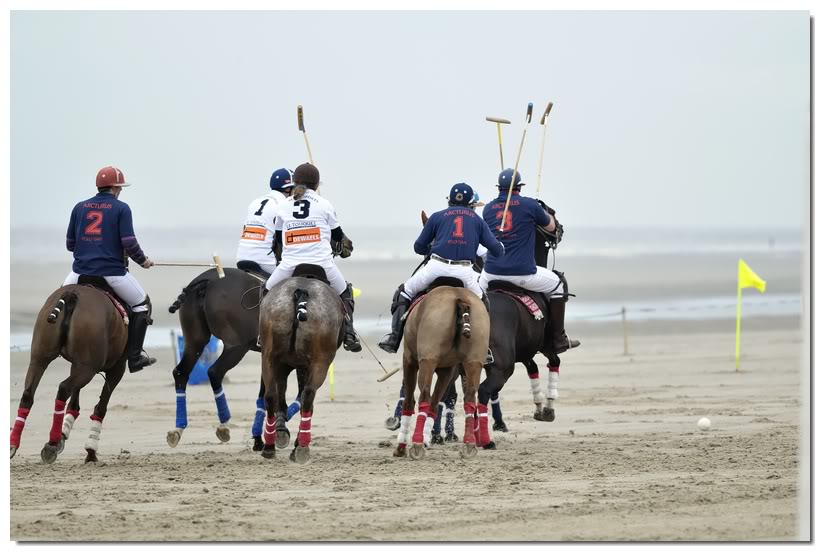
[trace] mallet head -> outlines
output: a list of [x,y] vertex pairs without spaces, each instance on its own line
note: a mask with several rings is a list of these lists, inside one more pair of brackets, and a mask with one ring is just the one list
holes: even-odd
[[547,106],[545,111],[541,119],[540,123],[541,125],[545,125],[546,120],[553,106],[553,102],[551,101],[550,101]]
[[511,124],[511,121],[503,118],[491,117],[486,117],[486,120],[492,122],[500,124]]
[[221,279],[225,277],[224,269],[221,262],[219,255],[217,253],[213,253],[213,259],[218,275]]
[[303,110],[302,105],[298,105],[297,110],[298,123],[299,131],[304,132],[305,132],[304,121]]

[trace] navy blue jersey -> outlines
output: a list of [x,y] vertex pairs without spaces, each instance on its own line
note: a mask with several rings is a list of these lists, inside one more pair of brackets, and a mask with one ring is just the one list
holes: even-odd
[[485,262],[485,271],[491,274],[510,276],[528,275],[537,273],[534,253],[535,243],[535,229],[537,225],[543,227],[550,223],[550,217],[534,199],[513,193],[503,231],[500,231],[507,195],[506,190],[484,207],[483,216],[488,227],[504,245],[506,252],[502,255],[490,253]]
[[67,249],[74,252],[73,272],[83,275],[100,276],[122,276],[126,274],[124,252],[137,263],[142,264],[146,259],[137,242],[133,228],[131,209],[127,204],[118,200],[111,193],[100,193],[96,196],[76,204],[72,212],[66,238]]
[[447,259],[474,261],[479,243],[485,246],[491,253],[502,254],[504,249],[481,218],[471,208],[455,206],[436,212],[429,218],[420,235],[414,245],[415,252],[421,255],[432,253]]

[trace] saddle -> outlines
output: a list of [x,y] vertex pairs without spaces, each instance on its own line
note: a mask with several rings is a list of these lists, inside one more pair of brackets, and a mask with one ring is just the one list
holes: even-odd
[[269,278],[270,274],[263,270],[259,264],[253,261],[241,260],[236,265],[237,268],[251,275],[262,282],[266,282]]
[[81,275],[78,280],[78,285],[89,287],[99,290],[107,296],[123,319],[124,324],[128,326],[130,317],[132,312],[131,307],[120,298],[103,277],[95,276]]
[[295,266],[292,277],[300,277],[312,279],[316,279],[328,285],[331,284],[330,283],[322,266],[306,263]]
[[544,318],[545,314],[549,314],[547,303],[544,297],[541,293],[530,291],[503,280],[493,280],[488,285],[488,291],[495,291],[506,295],[520,302],[532,315],[537,320]]
[[444,286],[459,287],[464,287],[464,282],[458,278],[446,276],[442,276],[435,279],[421,292],[414,297],[410,304],[409,308],[405,314],[404,319],[410,314],[420,301],[422,301],[430,291],[438,287]]

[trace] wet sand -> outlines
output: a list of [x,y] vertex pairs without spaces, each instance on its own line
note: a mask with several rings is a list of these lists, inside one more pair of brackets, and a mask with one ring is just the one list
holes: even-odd
[[[251,353],[228,377],[224,387],[233,413],[232,440],[222,445],[215,435],[217,420],[211,389],[207,385],[189,386],[189,426],[177,448],[166,445],[166,432],[173,428],[175,394],[170,372],[173,365],[170,351],[154,350],[160,361],[156,366],[125,378],[115,393],[102,431],[99,465],[83,464],[90,413],[104,381],[96,377],[81,395],[81,416],[63,453],[53,465],[41,464],[39,451],[47,439],[53,396],[69,368],[61,359],[52,365],[41,383],[18,453],[11,463],[11,538],[15,540],[744,540],[798,538],[800,481],[800,426],[802,395],[800,388],[802,340],[798,319],[776,318],[745,325],[742,372],[734,373],[732,323],[649,323],[632,327],[631,355],[622,355],[622,338],[615,325],[577,326],[583,347],[564,355],[556,422],[535,422],[527,375],[520,365],[502,393],[503,407],[510,433],[492,433],[499,448],[464,461],[455,443],[431,448],[422,461],[394,458],[391,447],[378,446],[396,438],[381,425],[395,405],[401,374],[377,384],[380,371],[367,353],[339,352],[335,368],[335,402],[330,401],[326,383],[316,399],[311,460],[304,466],[289,461],[287,450],[268,461],[252,451],[248,437],[258,388],[259,356]],[[11,409],[17,406],[29,354],[11,353]],[[695,422],[704,415],[713,420],[710,432],[699,432]],[[385,356],[385,365],[399,365],[400,356]],[[457,408],[457,434],[463,430],[462,412]],[[288,423],[294,436],[298,423]]]

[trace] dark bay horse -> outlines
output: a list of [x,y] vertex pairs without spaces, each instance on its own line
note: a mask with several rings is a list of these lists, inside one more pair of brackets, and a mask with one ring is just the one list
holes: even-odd
[[68,285],[60,288],[50,295],[38,315],[34,327],[30,359],[23,392],[11,434],[10,457],[14,457],[19,446],[23,429],[33,403],[36,389],[48,365],[60,355],[71,363],[70,376],[59,384],[56,397],[53,419],[48,441],[41,451],[42,461],[53,464],[61,450],[79,414],[79,393],[99,371],[104,374],[105,382],[99,400],[91,417],[91,431],[85,446],[87,453],[86,462],[96,462],[99,440],[103,422],[112,393],[124,375],[127,359],[128,324],[107,295],[101,291],[91,287],[79,285]]
[[292,277],[282,282],[266,295],[261,304],[259,325],[261,339],[262,377],[265,387],[264,399],[266,416],[264,425],[262,457],[274,458],[276,447],[282,449],[288,447],[290,434],[286,424],[286,391],[288,375],[295,369],[305,372],[305,381],[301,393],[300,425],[290,459],[299,463],[306,463],[310,458],[311,422],[316,392],[325,381],[328,369],[344,339],[344,324],[345,314],[341,299],[328,284],[323,270],[319,265],[297,265]]
[[[432,400],[441,400],[448,386],[461,372],[465,377],[463,384],[465,421],[464,442],[461,453],[464,458],[476,455],[476,413],[487,431],[487,407],[477,406],[476,399],[482,366],[486,358],[490,331],[490,320],[482,300],[465,287],[439,286],[431,290],[408,314],[405,329],[403,362],[405,395],[395,457],[403,457],[407,452],[407,446],[411,444],[409,454],[412,459],[420,459],[425,455],[424,438],[430,433],[424,429],[427,421],[435,418],[435,411],[431,404]],[[418,414],[413,426],[416,383],[419,390]],[[437,377],[435,388],[431,388],[434,373]],[[487,444],[489,438],[479,440]]]

